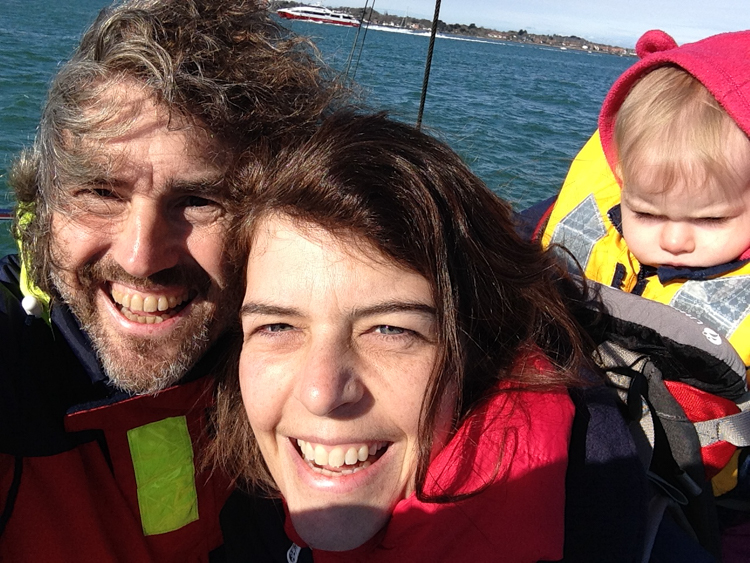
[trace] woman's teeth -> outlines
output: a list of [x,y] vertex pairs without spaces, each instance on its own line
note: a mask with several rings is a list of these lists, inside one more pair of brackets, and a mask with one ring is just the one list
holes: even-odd
[[323,468],[330,468],[337,469],[346,465],[351,467],[351,471],[344,470],[339,473],[348,473],[367,467],[371,464],[370,456],[376,455],[379,451],[387,446],[389,442],[382,442],[345,447],[337,446],[329,449],[319,444],[314,444],[298,439],[297,444],[303,457],[307,462]]

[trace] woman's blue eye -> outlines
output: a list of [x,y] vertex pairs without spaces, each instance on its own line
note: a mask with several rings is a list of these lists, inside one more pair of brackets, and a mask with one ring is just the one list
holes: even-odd
[[405,329],[399,327],[388,325],[379,325],[376,329],[377,332],[384,335],[398,335],[406,333]]
[[280,332],[292,329],[291,325],[284,323],[276,323],[274,324],[269,324],[264,327],[266,331],[271,332]]

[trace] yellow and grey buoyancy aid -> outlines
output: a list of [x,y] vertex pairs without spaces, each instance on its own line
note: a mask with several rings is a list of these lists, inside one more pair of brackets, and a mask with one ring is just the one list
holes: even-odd
[[573,162],[542,236],[543,246],[557,244],[567,249],[579,264],[587,278],[630,292],[637,293],[649,299],[668,304],[688,314],[725,336],[740,354],[746,366],[750,365],[750,262],[739,263],[735,269],[722,269],[714,278],[704,274],[693,279],[684,277],[662,282],[653,270],[646,271],[629,251],[625,241],[608,213],[620,203],[620,188],[604,154],[597,131],[582,149]]

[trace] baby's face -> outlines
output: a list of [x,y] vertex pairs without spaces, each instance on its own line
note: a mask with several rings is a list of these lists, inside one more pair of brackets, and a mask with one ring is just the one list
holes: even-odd
[[661,190],[649,184],[646,177],[642,175],[639,182],[628,183],[623,189],[621,203],[623,236],[632,254],[643,264],[654,266],[699,267],[710,267],[735,260],[750,247],[750,184],[743,189],[726,190],[719,187],[688,187],[685,182],[679,181],[669,189]]

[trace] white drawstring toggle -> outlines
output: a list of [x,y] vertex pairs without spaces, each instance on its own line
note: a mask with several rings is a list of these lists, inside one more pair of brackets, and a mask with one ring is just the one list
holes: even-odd
[[38,299],[32,296],[28,295],[23,298],[21,303],[23,308],[28,315],[38,318],[42,316],[43,310],[42,306]]

